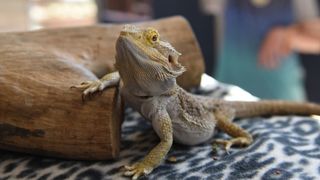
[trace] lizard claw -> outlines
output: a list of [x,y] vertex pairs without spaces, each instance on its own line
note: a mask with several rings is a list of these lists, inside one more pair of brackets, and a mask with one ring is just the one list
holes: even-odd
[[103,86],[103,84],[100,80],[96,80],[94,81],[87,81],[83,82],[79,85],[72,86],[69,88],[73,89],[77,89],[84,90],[82,94],[82,101],[84,102],[88,96],[90,98],[92,95],[103,90],[104,89],[100,86]]
[[79,85],[74,85],[69,88],[72,89],[78,89],[83,90],[88,88],[89,87],[91,86],[89,85],[95,81],[86,81],[84,82],[83,82]]
[[226,140],[218,139],[213,142],[216,144],[222,145],[224,149],[227,153],[228,155],[229,153],[229,151],[232,145],[232,142],[230,140]]
[[92,83],[92,81],[85,81],[80,84],[81,85],[88,85]]
[[132,176],[132,179],[135,180],[142,176],[150,174],[153,169],[153,168],[145,164],[140,162],[141,163],[137,163],[131,166],[124,166],[124,167],[126,171],[124,173],[125,176]]
[[247,146],[250,145],[251,141],[248,139],[244,137],[236,137],[238,138],[234,138],[229,140],[218,139],[214,141],[215,144],[219,144],[223,146],[226,152],[229,154],[229,151],[233,145],[243,146]]
[[134,166],[130,166],[126,165],[123,167],[127,170],[133,170],[134,168]]

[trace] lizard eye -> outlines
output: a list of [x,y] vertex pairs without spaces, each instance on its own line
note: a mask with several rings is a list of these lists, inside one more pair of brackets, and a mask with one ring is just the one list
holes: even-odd
[[154,41],[154,42],[158,40],[158,36],[157,35],[153,35],[155,36],[152,36],[152,41]]

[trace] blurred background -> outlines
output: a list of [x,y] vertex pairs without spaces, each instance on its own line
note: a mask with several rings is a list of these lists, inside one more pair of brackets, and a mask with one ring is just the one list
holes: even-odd
[[[216,25],[219,19],[215,15],[204,12],[202,1],[198,0],[0,0],[0,32],[22,31],[61,27],[91,25],[101,23],[118,23],[142,21],[175,15],[181,15],[187,18],[193,29],[199,42],[205,59],[206,67],[206,72],[213,75],[217,54],[217,47],[216,45],[217,39],[215,35],[219,29]],[[308,100],[320,102],[320,74],[319,70],[320,64],[320,55],[310,55],[300,54],[306,75],[306,84]],[[318,4],[320,4],[320,0],[318,0]]]

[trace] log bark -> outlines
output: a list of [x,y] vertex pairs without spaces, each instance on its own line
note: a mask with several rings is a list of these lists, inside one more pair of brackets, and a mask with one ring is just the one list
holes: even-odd
[[[89,80],[94,80],[109,72],[114,71],[114,67],[115,41],[123,24],[111,24],[86,27],[44,30],[31,32],[11,33],[0,34],[0,148],[2,149],[48,156],[76,159],[98,160],[114,158],[118,157],[120,142],[120,129],[123,116],[123,104],[117,88],[108,89],[100,96],[95,96],[92,100],[82,103],[80,91],[70,90],[70,86]],[[179,79],[179,83],[185,88],[189,88],[198,85],[200,81],[200,77],[204,70],[203,60],[200,49],[188,23],[180,16],[155,21],[139,23],[140,26],[152,26],[158,29],[162,36],[167,39],[183,54],[181,61],[186,67],[188,71]]]

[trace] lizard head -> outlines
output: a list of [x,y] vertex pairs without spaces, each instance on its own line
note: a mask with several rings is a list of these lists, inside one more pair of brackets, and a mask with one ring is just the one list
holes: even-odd
[[157,95],[166,92],[175,85],[177,77],[183,73],[185,69],[178,61],[178,59],[181,54],[172,47],[170,43],[161,40],[160,35],[156,29],[150,28],[140,29],[132,25],[126,25],[120,33],[116,45],[116,63],[115,65],[119,72],[123,81],[124,85],[137,86],[142,94]]

